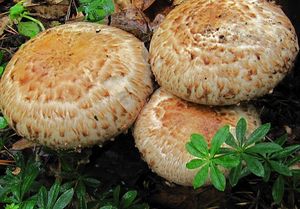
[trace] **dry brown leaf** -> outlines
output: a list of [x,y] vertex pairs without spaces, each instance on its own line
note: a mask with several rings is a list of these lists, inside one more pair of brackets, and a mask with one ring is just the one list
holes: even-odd
[[132,3],[131,4],[131,0],[114,0],[115,8],[115,13],[117,13],[123,10],[129,9],[134,7]]
[[141,40],[144,41],[148,41],[149,38],[150,40],[150,34],[151,32],[148,25],[149,20],[146,17],[140,10],[136,9],[128,9],[111,15],[111,21],[110,25],[116,27],[117,27],[131,33]]
[[0,36],[3,34],[6,27],[9,23],[9,20],[8,16],[3,16],[2,18],[1,16],[0,23]]
[[55,5],[38,5],[32,6],[28,8],[30,12],[35,14],[35,16],[50,20],[55,20],[65,16],[66,15],[68,11],[69,5],[65,4],[59,4]]
[[143,11],[150,7],[155,1],[156,0],[132,0],[132,2],[134,6],[142,11]]
[[23,150],[27,148],[31,148],[37,145],[36,144],[36,143],[33,142],[25,139],[23,138],[19,140],[12,145],[12,149],[15,150]]
[[59,4],[63,2],[65,0],[47,0],[45,1],[49,4]]

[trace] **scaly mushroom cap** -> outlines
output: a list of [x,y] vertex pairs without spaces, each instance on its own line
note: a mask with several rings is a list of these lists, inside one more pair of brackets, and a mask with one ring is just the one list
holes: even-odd
[[66,149],[89,146],[101,143],[128,129],[132,124],[152,91],[151,71],[148,62],[148,53],[142,42],[129,33],[113,27],[91,23],[75,23],[52,28],[42,33],[22,46],[8,64],[0,83],[0,108],[11,126],[16,130],[19,135],[38,142],[49,147]]
[[235,133],[235,126],[240,117],[244,117],[248,123],[248,131],[251,132],[260,125],[260,120],[258,114],[252,106],[242,107],[242,106],[214,107],[210,107],[187,102],[179,98],[174,96],[162,89],[158,89],[152,96],[148,104],[145,105],[135,124],[133,133],[135,140],[136,146],[151,169],[158,174],[169,181],[182,185],[191,186],[197,170],[190,170],[185,167],[186,163],[195,158],[188,153],[185,148],[185,144],[189,141],[191,134],[196,133],[201,134],[206,138],[209,145],[212,138],[218,129],[227,124],[231,126],[231,131]]
[[159,84],[170,92],[186,100],[201,104],[214,105],[225,105],[234,104],[266,94],[276,86],[293,66],[294,61],[299,49],[297,37],[292,24],[279,7],[272,3],[262,0],[190,0],[183,3],[170,12],[153,36],[150,47],[150,60],[153,72]]

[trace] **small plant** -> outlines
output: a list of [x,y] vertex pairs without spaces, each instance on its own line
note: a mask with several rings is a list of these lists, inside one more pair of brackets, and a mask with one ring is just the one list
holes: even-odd
[[[30,16],[30,13],[29,13],[24,5],[24,1],[20,1],[9,9],[9,16],[10,20],[16,24],[17,24],[18,32],[22,35],[32,38],[36,36],[41,30],[45,30],[45,29],[42,23],[38,20]],[[27,19],[29,21],[24,22],[23,19]]]
[[[208,147],[204,137],[198,134],[192,134],[190,141],[185,145],[188,152],[197,158],[187,163],[186,167],[189,169],[193,169],[200,168],[194,179],[193,187],[197,188],[203,185],[206,181],[209,174],[212,184],[219,190],[224,191],[226,186],[226,179],[219,169],[219,167],[230,169],[229,180],[230,184],[234,186],[238,183],[239,179],[251,173],[262,178],[265,181],[269,181],[272,172],[278,176],[274,183],[272,193],[275,203],[279,203],[282,199],[284,190],[285,178],[290,177],[296,177],[300,170],[293,169],[290,167],[300,161],[300,158],[293,155],[300,149],[300,145],[294,145],[283,148],[282,145],[286,142],[286,137],[282,137],[272,142],[264,142],[263,140],[269,131],[270,129],[270,124],[263,124],[247,137],[246,138],[247,124],[245,119],[241,117],[236,126],[236,132],[235,137],[231,134],[227,125],[219,129],[212,140],[210,150]],[[225,142],[228,146],[225,148],[221,148],[221,146]],[[294,187],[296,187],[295,180],[293,182]]]
[[0,129],[3,129],[7,127],[8,125],[7,120],[4,118],[6,117],[0,116]]
[[113,13],[115,9],[114,4],[115,3],[111,0],[79,0],[80,4],[79,11],[84,12],[86,20],[93,22],[98,22],[102,21],[105,17]]
[[4,62],[4,52],[2,51],[0,51],[0,77],[1,77],[3,73],[7,63]]
[[114,189],[110,190],[107,192],[102,194],[94,204],[94,207],[91,208],[108,209],[149,209],[149,208],[148,204],[144,203],[140,203],[140,201],[137,197],[137,191],[135,190],[130,190],[126,192],[123,194],[121,194],[121,187],[117,185]]

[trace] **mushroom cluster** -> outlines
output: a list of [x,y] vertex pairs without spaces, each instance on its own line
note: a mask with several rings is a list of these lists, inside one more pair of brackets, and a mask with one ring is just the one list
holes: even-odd
[[161,88],[154,93],[149,102],[144,108],[136,121],[133,133],[137,147],[152,170],[169,181],[179,184],[191,186],[196,172],[189,170],[184,166],[193,158],[184,148],[192,133],[200,133],[208,140],[208,144],[216,131],[225,124],[230,124],[232,133],[239,118],[244,117],[248,122],[248,131],[251,132],[260,125],[259,115],[251,105],[241,103],[266,94],[274,88],[292,68],[299,49],[296,33],[291,23],[280,8],[273,3],[259,0],[225,0],[221,1],[195,0],[187,0],[170,12],[153,35],[150,45],[150,64],[154,75]]
[[95,144],[100,144],[127,130],[132,125],[141,109],[152,91],[152,76],[148,59],[148,53],[143,43],[132,35],[122,30],[113,27],[92,23],[74,23],[52,28],[42,33],[21,47],[8,64],[0,82],[0,109],[7,119],[11,127],[21,136],[52,148],[68,149],[91,146]]

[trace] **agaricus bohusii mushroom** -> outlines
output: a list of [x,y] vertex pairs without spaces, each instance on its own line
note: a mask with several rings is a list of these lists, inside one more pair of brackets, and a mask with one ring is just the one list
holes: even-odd
[[0,83],[0,108],[11,126],[20,135],[28,139],[33,140],[49,147],[65,149],[90,146],[96,144],[100,144],[126,130],[132,125],[152,90],[151,72],[148,62],[148,53],[143,43],[132,35],[119,29],[103,25],[91,23],[75,23],[63,25],[47,30],[25,44],[13,57],[7,66]]
[[150,46],[150,61],[155,78],[162,87],[179,97],[192,102],[209,105],[230,105],[261,96],[271,91],[291,69],[299,49],[298,42],[293,26],[280,7],[271,2],[260,0],[190,0],[184,2],[169,13],[154,34]]
[[260,119],[254,107],[247,106],[210,107],[187,102],[173,95],[162,89],[158,89],[152,96],[148,103],[145,106],[138,117],[134,127],[133,133],[135,140],[136,146],[141,153],[143,158],[148,164],[150,168],[160,176],[171,182],[187,186],[192,186],[193,178],[198,170],[190,170],[186,168],[186,163],[195,158],[186,151],[185,144],[189,141],[191,134],[197,133],[202,135],[207,139],[209,145],[213,136],[219,128],[227,124],[231,126],[230,130],[235,134],[235,126],[238,120],[243,117],[247,120],[249,133],[260,125]]

